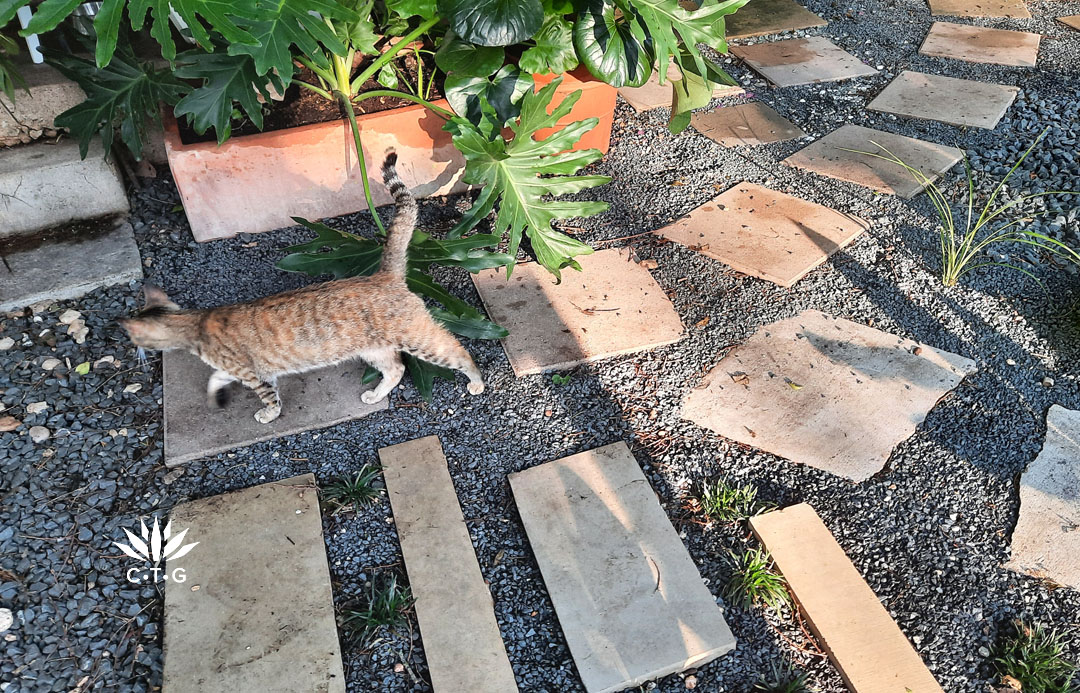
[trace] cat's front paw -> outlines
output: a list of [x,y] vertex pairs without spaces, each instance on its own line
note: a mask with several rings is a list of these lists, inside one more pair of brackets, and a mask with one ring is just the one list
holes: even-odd
[[281,412],[280,407],[266,407],[259,410],[254,414],[254,418],[260,423],[267,424],[278,418]]
[[369,390],[361,393],[361,398],[362,402],[366,404],[371,405],[375,404],[383,399],[385,399],[373,390]]
[[468,383],[467,388],[468,392],[473,395],[478,395],[483,393],[485,389],[484,382],[479,381]]

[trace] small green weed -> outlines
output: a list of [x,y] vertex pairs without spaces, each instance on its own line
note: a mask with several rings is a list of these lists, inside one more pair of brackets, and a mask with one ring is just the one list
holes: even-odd
[[790,603],[790,596],[786,588],[786,580],[775,571],[771,556],[762,549],[751,549],[740,555],[729,551],[729,556],[733,574],[723,591],[723,597],[745,608],[760,605],[775,609]]
[[558,386],[562,386],[568,384],[572,378],[572,374],[561,375],[559,374],[552,374],[551,379],[553,384]]
[[1062,634],[1055,630],[1048,630],[1041,625],[1016,620],[1009,631],[1000,640],[994,654],[993,664],[1004,682],[1027,693],[1076,693],[1080,690],[1073,683],[1077,673],[1077,665],[1065,659],[1065,647]]
[[379,642],[375,635],[381,627],[388,627],[392,630],[399,630],[406,622],[406,612],[412,607],[414,600],[408,586],[398,584],[396,575],[390,575],[389,578],[372,580],[365,604],[359,608],[348,609],[343,612],[342,627],[349,639],[365,648],[371,648]]
[[810,693],[807,684],[807,674],[794,671],[789,665],[773,663],[769,674],[762,674],[752,688],[752,693]]
[[353,477],[342,477],[322,488],[322,498],[333,506],[335,514],[347,509],[358,510],[373,503],[383,493],[382,489],[376,488],[374,484],[381,471],[380,467],[366,463]]
[[748,484],[742,485],[729,483],[723,480],[719,480],[703,487],[699,501],[700,505],[706,516],[710,519],[722,522],[732,522],[748,518],[774,508],[772,504],[757,500],[757,488]]

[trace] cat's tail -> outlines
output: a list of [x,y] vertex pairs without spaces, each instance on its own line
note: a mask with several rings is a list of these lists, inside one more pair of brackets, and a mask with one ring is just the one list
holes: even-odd
[[417,205],[416,201],[396,171],[397,155],[393,150],[387,153],[382,167],[383,181],[393,196],[396,207],[395,217],[389,229],[380,267],[381,272],[401,277],[405,275],[408,248],[417,222]]

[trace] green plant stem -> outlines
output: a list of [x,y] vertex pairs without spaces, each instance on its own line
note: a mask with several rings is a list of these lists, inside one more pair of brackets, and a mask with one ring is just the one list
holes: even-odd
[[441,116],[448,119],[454,117],[454,113],[418,96],[404,92],[393,90],[373,90],[359,95],[353,99],[356,104],[369,98],[380,97],[392,97],[399,98],[417,103],[426,107]]
[[331,101],[335,99],[334,95],[324,89],[298,79],[294,79],[293,82],[304,88],[305,88]]
[[388,63],[404,48],[439,23],[441,19],[437,16],[423,22],[412,31],[391,47],[374,61],[353,80],[348,91],[355,93],[370,77],[378,72],[384,65]]
[[368,178],[364,154],[357,119],[349,95],[341,90],[335,90],[335,94],[345,109],[352,131],[366,203],[380,233],[386,236],[386,230],[376,209],[371,192],[370,182]]

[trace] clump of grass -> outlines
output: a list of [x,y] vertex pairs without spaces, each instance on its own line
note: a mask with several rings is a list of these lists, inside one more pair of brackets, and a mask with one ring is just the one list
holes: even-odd
[[408,586],[399,584],[396,575],[391,575],[385,579],[373,579],[365,602],[362,606],[344,610],[342,620],[342,627],[349,639],[365,648],[373,647],[379,641],[374,637],[381,627],[388,627],[392,630],[399,630],[406,622],[406,612],[412,607],[414,600]]
[[795,671],[787,664],[778,665],[773,663],[769,674],[762,674],[752,688],[752,693],[810,693],[807,684],[807,674]]
[[1062,634],[1054,629],[1049,630],[1038,624],[1029,624],[1017,619],[999,642],[992,663],[1004,682],[1027,693],[1077,693],[1080,689],[1073,683],[1077,673],[1077,665],[1065,659],[1065,647]]
[[732,522],[748,518],[774,508],[772,504],[757,500],[757,488],[748,484],[742,485],[729,483],[723,480],[719,480],[711,484],[706,485],[702,490],[699,500],[700,505],[706,516],[710,519],[722,522]]
[[727,600],[745,608],[762,605],[775,609],[790,603],[790,596],[786,587],[786,580],[775,571],[773,560],[767,551],[759,548],[748,550],[741,555],[730,551],[729,558],[733,574],[723,591],[723,595]]
[[335,514],[344,510],[349,509],[356,511],[375,502],[383,491],[374,485],[381,471],[380,467],[366,463],[354,476],[342,477],[325,486],[322,490],[322,498],[333,506]]

